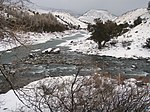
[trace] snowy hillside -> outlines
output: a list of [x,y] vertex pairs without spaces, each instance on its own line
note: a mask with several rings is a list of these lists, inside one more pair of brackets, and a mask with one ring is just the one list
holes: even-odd
[[99,18],[103,21],[106,22],[108,20],[113,20],[117,17],[113,15],[109,12],[104,10],[91,10],[89,11],[82,16],[79,17],[79,21],[80,20],[84,22],[94,24],[94,19]]
[[[7,19],[10,18],[16,17],[14,18],[18,17],[20,16],[21,18],[23,16],[28,15],[34,15],[35,12],[25,7],[10,7],[9,9],[6,7],[5,6],[3,10],[0,10],[0,14]],[[22,15],[22,16],[21,16],[19,15]]]
[[126,13],[116,19],[115,22],[119,24],[126,22],[129,22],[127,23],[132,24],[134,20],[135,20],[140,16],[145,15],[143,14],[148,13],[147,9],[145,8],[139,8],[141,9],[137,9]]
[[76,27],[80,26],[80,28],[84,28],[82,29],[87,28],[87,24],[84,23],[79,20],[78,21],[78,17],[77,19],[76,17],[71,15],[71,14],[67,12],[63,12],[58,10],[59,11],[49,10],[45,10],[38,8],[40,9],[36,9],[33,11],[40,13],[40,14],[45,13],[51,13],[56,17],[59,22],[65,25],[72,25]]
[[[98,45],[92,40],[87,40],[88,37],[90,37],[90,33],[89,35],[77,40],[68,41],[68,42],[61,44],[62,45],[69,46],[71,51],[81,52],[87,54],[91,54],[104,55],[118,57],[133,58],[137,58],[141,57],[146,58],[150,58],[150,49],[144,48],[143,47],[145,44],[147,38],[150,38],[150,14],[144,9],[137,9],[137,10],[127,13],[117,19],[118,22],[122,23],[125,21],[132,21],[136,19],[140,14],[142,19],[143,17],[143,22],[139,25],[131,29],[126,33],[118,37],[113,39],[108,43],[107,44],[108,47],[106,47],[101,50],[98,49]],[[114,46],[110,43],[116,43]],[[132,18],[131,16],[132,13]]]
[[82,22],[76,18],[72,16],[68,13],[62,12],[52,12],[53,16],[54,14],[56,18],[57,16],[58,21],[64,24],[68,24],[66,25],[70,24],[77,27],[78,26],[80,26],[80,28],[87,28],[87,24],[86,24]]

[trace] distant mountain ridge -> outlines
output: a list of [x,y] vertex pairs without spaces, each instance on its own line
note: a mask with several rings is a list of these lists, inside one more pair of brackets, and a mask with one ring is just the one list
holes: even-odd
[[82,15],[74,11],[65,9],[59,9],[47,7],[44,7],[35,5],[31,7],[30,5],[30,9],[32,9],[37,11],[40,10],[38,11],[42,10],[40,11],[51,12],[59,12],[68,13],[75,17],[78,17]]
[[98,19],[99,18],[104,22],[109,21],[107,20],[112,20],[112,21],[117,17],[106,10],[97,10],[93,9],[91,10],[90,10],[78,18],[79,20],[85,22],[85,23],[89,23],[94,24],[94,19]]

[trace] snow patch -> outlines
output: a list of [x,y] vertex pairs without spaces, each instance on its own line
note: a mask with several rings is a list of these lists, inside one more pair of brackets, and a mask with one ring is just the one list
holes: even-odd
[[50,53],[52,50],[52,48],[49,48],[44,50],[43,49],[42,53]]

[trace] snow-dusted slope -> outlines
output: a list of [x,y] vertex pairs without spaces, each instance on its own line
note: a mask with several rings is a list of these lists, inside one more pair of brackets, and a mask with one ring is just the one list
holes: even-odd
[[58,21],[64,24],[70,24],[74,26],[80,26],[80,28],[87,28],[87,24],[86,24],[82,22],[76,18],[72,16],[68,13],[62,12],[52,12],[53,16],[54,14],[56,18],[57,16]]
[[82,22],[77,18],[76,17],[71,15],[71,14],[67,12],[63,12],[58,10],[59,11],[55,10],[57,11],[49,10],[45,10],[38,8],[40,9],[33,10],[36,12],[41,13],[39,14],[45,13],[49,13],[49,12],[53,14],[57,19],[60,23],[67,25],[69,25],[76,26],[76,27],[80,26],[80,28],[84,28],[82,29],[87,28],[87,24],[86,24]]
[[94,19],[100,18],[102,21],[106,22],[108,20],[113,20],[117,17],[113,15],[109,12],[104,10],[91,10],[89,11],[82,16],[81,15],[78,19],[84,22],[94,24]]
[[139,8],[141,9],[137,9],[126,13],[116,19],[115,22],[119,24],[127,22],[130,24],[133,24],[134,19],[135,20],[140,16],[145,15],[147,12],[148,14],[148,12],[146,8]]
[[[85,40],[91,35],[86,36],[83,38],[76,40],[71,41],[63,44],[61,45],[65,45],[69,46],[71,51],[75,51],[80,52],[87,54],[91,54],[104,55],[118,57],[133,58],[137,58],[141,57],[146,58],[150,58],[150,49],[146,48],[143,48],[143,45],[145,45],[146,39],[149,38],[150,38],[150,14],[144,9],[138,9],[127,14],[127,13],[121,17],[120,18],[120,22],[128,21],[132,21],[136,19],[140,14],[141,16],[139,17],[143,18],[143,22],[139,25],[131,29],[126,33],[118,37],[113,39],[108,43],[107,44],[108,47],[103,48],[105,49],[100,50],[98,49],[98,45],[92,40]],[[111,44],[112,40],[114,42],[116,42],[115,46],[112,46]],[[133,14],[132,16],[131,18],[131,14]]]

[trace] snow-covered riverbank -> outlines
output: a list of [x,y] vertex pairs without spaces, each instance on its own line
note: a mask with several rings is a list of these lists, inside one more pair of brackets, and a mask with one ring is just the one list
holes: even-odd
[[[147,27],[143,27],[142,29],[146,29],[144,30],[147,35],[144,36],[142,31],[140,30],[141,28],[139,25],[139,31],[136,35],[136,29],[131,31],[129,34],[127,33],[117,38],[112,39],[111,41],[106,44],[108,46],[100,50],[99,48],[98,50],[98,44],[93,41],[94,40],[89,40],[90,34],[85,36],[85,37],[77,39],[71,40],[70,40],[59,45],[60,46],[66,46],[70,48],[70,51],[76,52],[80,52],[84,54],[96,55],[105,56],[111,56],[119,58],[121,57],[124,58],[135,58],[133,59],[142,58],[150,58],[150,49],[144,48],[143,47],[145,44],[147,37],[148,39],[149,31],[150,29],[147,29]],[[114,46],[110,44],[114,42],[115,43],[117,43]]]
[[45,33],[37,33],[31,32],[23,33],[19,33],[17,34],[18,38],[17,39],[5,38],[0,41],[0,51],[3,51],[11,49],[15,47],[21,46],[22,44],[25,45],[33,45],[47,42],[48,41],[52,41],[56,39],[61,39],[67,37],[73,36],[77,34],[80,34],[80,31],[84,32],[86,33],[87,31],[82,30],[78,31],[80,30],[66,30],[68,31],[61,32]]

